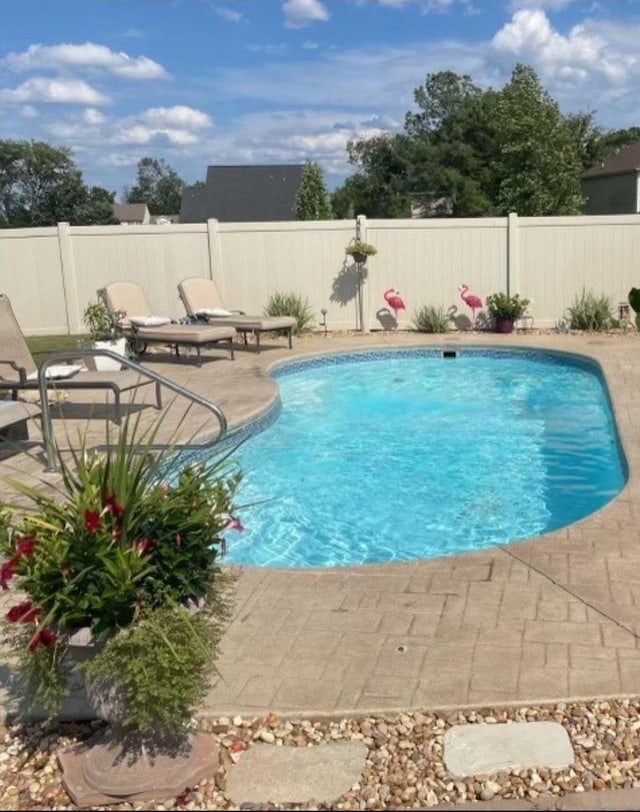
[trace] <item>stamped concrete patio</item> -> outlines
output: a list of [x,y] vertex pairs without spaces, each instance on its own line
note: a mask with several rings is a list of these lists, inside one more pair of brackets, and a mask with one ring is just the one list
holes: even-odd
[[[277,396],[277,386],[267,373],[274,361],[311,354],[390,346],[507,346],[560,350],[589,356],[602,364],[631,473],[626,488],[612,503],[583,521],[553,534],[480,552],[425,561],[321,570],[242,569],[239,575],[235,613],[223,639],[218,676],[203,711],[210,716],[241,714],[339,715],[406,709],[505,705],[640,694],[640,649],[638,645],[640,574],[640,335],[620,336],[450,334],[443,336],[380,333],[368,335],[316,335],[296,340],[291,352],[278,339],[259,354],[239,349],[233,362],[214,350],[199,369],[191,361],[154,353],[145,360],[149,367],[219,404],[234,428],[267,410]],[[73,438],[76,424],[88,428],[91,441],[100,442],[104,421],[86,418],[105,408],[90,406],[91,393],[81,393],[86,403],[68,402],[62,408],[66,420],[53,420],[61,438],[65,427]],[[214,426],[197,407],[185,412],[185,402],[175,398],[167,407],[161,435],[211,431]],[[54,482],[57,478],[21,455],[0,463],[0,482],[8,475]],[[157,413],[149,407],[140,413],[151,422]],[[241,519],[250,524],[250,510]]]

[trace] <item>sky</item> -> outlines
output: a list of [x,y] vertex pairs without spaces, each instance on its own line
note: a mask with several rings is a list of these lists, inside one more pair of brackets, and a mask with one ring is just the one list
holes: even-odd
[[328,188],[333,190],[355,171],[348,161],[346,142],[402,129],[406,113],[415,110],[414,93],[430,73],[447,70],[468,75],[482,88],[504,86],[517,62],[533,66],[543,85],[565,113],[594,111],[596,123],[608,130],[640,125],[640,0],[314,0],[0,0],[0,139],[44,141],[57,147],[69,147],[86,184],[106,187],[122,201],[124,190],[135,184],[138,161],[145,156],[165,160],[187,184],[205,180],[208,165],[300,164],[309,159],[321,165]]

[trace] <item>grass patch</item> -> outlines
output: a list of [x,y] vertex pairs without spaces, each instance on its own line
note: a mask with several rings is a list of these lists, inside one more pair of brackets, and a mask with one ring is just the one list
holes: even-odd
[[65,335],[54,336],[40,336],[26,337],[26,342],[36,364],[38,364],[46,354],[54,351],[70,349],[74,351],[78,349],[78,344],[81,340],[86,346],[90,346],[91,342],[88,336],[74,335]]

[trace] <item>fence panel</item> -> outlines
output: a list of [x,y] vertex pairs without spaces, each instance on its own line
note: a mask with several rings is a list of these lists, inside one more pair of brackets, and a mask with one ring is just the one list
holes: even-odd
[[[25,334],[83,333],[82,312],[99,288],[111,281],[126,280],[140,283],[148,293],[154,312],[174,317],[185,315],[177,294],[177,283],[189,276],[215,277],[227,306],[261,314],[271,294],[290,291],[308,300],[319,328],[325,308],[328,329],[355,329],[358,315],[354,266],[343,250],[357,234],[355,220],[336,221],[253,223],[210,223],[157,226],[98,226],[0,230],[0,289],[9,296]],[[375,245],[379,252],[367,261],[367,278],[363,291],[365,326],[374,330],[394,325],[382,294],[389,288],[398,289],[408,308],[400,314],[400,327],[410,327],[414,311],[425,304],[454,308],[458,327],[468,327],[471,311],[460,298],[457,287],[463,282],[484,301],[489,293],[509,290],[531,298],[536,327],[553,326],[583,288],[608,295],[614,304],[626,300],[630,287],[640,287],[640,218],[636,215],[541,218],[508,217],[455,220],[361,220],[362,239]]]

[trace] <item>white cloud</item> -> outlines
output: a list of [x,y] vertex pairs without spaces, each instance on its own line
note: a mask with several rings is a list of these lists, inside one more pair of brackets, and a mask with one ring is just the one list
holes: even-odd
[[213,123],[211,117],[199,110],[197,110],[186,106],[178,105],[170,108],[161,107],[157,108],[151,108],[143,112],[140,117],[142,121],[156,128],[165,127],[177,127],[185,130],[209,128]]
[[26,51],[19,53],[11,52],[1,61],[9,70],[20,72],[47,69],[57,70],[74,69],[89,69],[100,70],[129,79],[164,79],[169,75],[160,64],[144,56],[133,58],[123,52],[115,52],[103,45],[87,42],[81,45],[71,44],[64,44],[49,46],[39,44],[31,45]]
[[510,0],[510,8],[515,11],[525,8],[531,8],[542,9],[547,8],[552,11],[558,11],[568,6],[577,1],[578,0]]
[[588,22],[573,27],[565,37],[552,27],[544,11],[537,9],[522,9],[514,14],[512,20],[496,33],[492,41],[493,54],[500,58],[513,59],[531,64],[538,69],[544,78],[554,76],[561,80],[582,83],[591,82],[594,76],[600,75],[610,82],[617,83],[624,82],[629,78],[630,72],[638,63],[638,58],[633,51],[627,52],[611,47],[611,43],[602,35],[600,27]]
[[0,89],[0,99],[7,103],[17,102],[22,103],[26,102],[59,103],[93,105],[104,105],[110,103],[110,99],[82,80],[66,79],[33,78],[23,83],[14,89]]
[[244,15],[238,10],[223,6],[214,5],[212,8],[214,12],[223,19],[230,22],[239,22],[244,19]]
[[410,5],[418,5],[422,14],[428,14],[434,12],[445,12],[453,9],[454,6],[458,4],[465,7],[469,10],[472,9],[471,0],[376,0],[380,5],[392,8],[403,8]]
[[329,14],[323,2],[319,0],[286,0],[283,4],[283,11],[285,18],[285,26],[291,28],[301,28],[316,22],[323,22],[329,20]]
[[113,139],[114,143],[141,145],[165,139],[169,144],[181,146],[197,143],[198,136],[188,131],[174,128],[156,128],[148,127],[142,124],[138,124],[128,127],[124,127],[118,131]]
[[31,105],[24,105],[20,110],[21,115],[26,118],[35,118],[39,116],[37,109]]
[[87,108],[83,114],[83,119],[87,124],[94,125],[101,124],[106,120],[106,116],[102,113],[94,108]]

